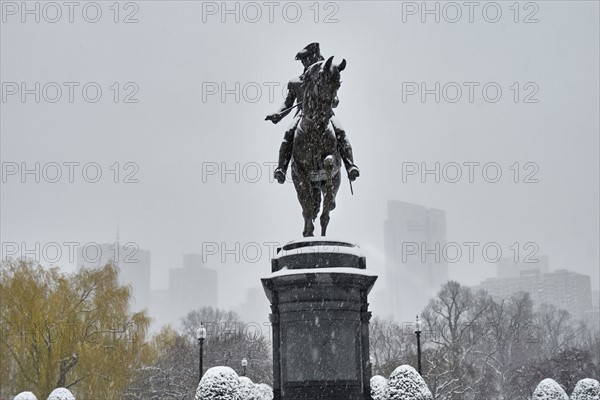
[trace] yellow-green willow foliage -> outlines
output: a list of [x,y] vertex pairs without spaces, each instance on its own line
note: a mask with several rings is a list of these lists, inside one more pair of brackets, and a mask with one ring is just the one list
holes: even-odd
[[87,399],[120,399],[121,392],[128,384],[132,374],[139,365],[149,361],[153,352],[148,350],[145,341],[149,320],[145,312],[133,313],[129,312],[130,289],[118,284],[118,269],[111,265],[91,270],[84,269],[74,274],[63,274],[56,268],[46,269],[32,262],[10,260],[2,263],[0,277],[0,398],[5,398],[25,390],[31,391],[39,398],[46,398],[55,387],[65,387],[72,391],[76,398]]

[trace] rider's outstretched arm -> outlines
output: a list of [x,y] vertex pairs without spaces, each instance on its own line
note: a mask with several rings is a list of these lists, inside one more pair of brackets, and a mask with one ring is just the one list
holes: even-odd
[[276,113],[281,114],[282,119],[284,117],[291,112],[291,107],[293,106],[296,99],[296,94],[294,90],[292,88],[292,82],[289,82],[287,87],[288,87],[287,95],[285,100],[281,107],[280,107]]
[[281,107],[274,113],[267,116],[265,120],[270,120],[274,123],[277,123],[291,112],[292,108],[297,97],[296,91],[293,89],[294,82],[290,81],[287,87],[288,89],[286,97]]

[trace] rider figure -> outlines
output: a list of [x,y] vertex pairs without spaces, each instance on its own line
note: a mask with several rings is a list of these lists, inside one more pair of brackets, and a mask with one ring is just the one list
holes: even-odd
[[[271,121],[276,124],[291,112],[295,101],[298,109],[291,123],[287,129],[280,147],[278,165],[274,172],[274,178],[282,185],[285,181],[285,176],[289,162],[292,156],[292,149],[295,131],[302,115],[302,103],[304,91],[304,75],[310,65],[325,60],[320,53],[319,43],[311,43],[298,53],[295,58],[303,63],[304,67],[304,71],[302,75],[289,81],[288,86],[288,93],[284,103],[276,113],[267,116],[265,119]],[[330,120],[338,142],[341,156],[348,174],[349,181],[354,181],[359,175],[359,168],[354,164],[352,148],[344,130],[334,114]],[[336,96],[333,107],[337,107],[339,101]]]

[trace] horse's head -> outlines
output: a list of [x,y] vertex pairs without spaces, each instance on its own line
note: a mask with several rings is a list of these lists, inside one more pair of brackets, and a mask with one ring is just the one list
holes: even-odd
[[333,114],[332,108],[337,97],[337,92],[341,84],[341,71],[345,70],[346,64],[345,58],[340,64],[333,64],[333,56],[324,62],[319,62],[314,64],[308,68],[304,75],[305,85],[305,91],[303,105],[303,113],[309,118],[317,122],[325,122],[329,120]]

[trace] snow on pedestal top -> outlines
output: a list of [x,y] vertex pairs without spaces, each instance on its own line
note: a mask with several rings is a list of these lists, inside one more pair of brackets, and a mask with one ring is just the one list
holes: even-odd
[[366,269],[366,259],[357,245],[346,242],[323,237],[315,237],[299,240],[291,241],[280,248],[278,252],[271,261],[272,273],[284,269],[294,270],[297,269],[320,269],[333,267],[338,268],[342,267],[360,269]]
[[358,245],[342,240],[335,239],[328,237],[309,237],[290,241],[281,247],[281,251],[275,255],[275,259],[289,255],[294,255],[302,253],[342,253],[354,255],[358,257],[365,257]]
[[332,267],[328,268],[317,268],[295,269],[290,269],[284,268],[271,274],[268,278],[294,275],[298,274],[315,273],[329,273],[352,274],[366,276],[377,276],[374,273],[364,270],[354,268],[336,267]]

